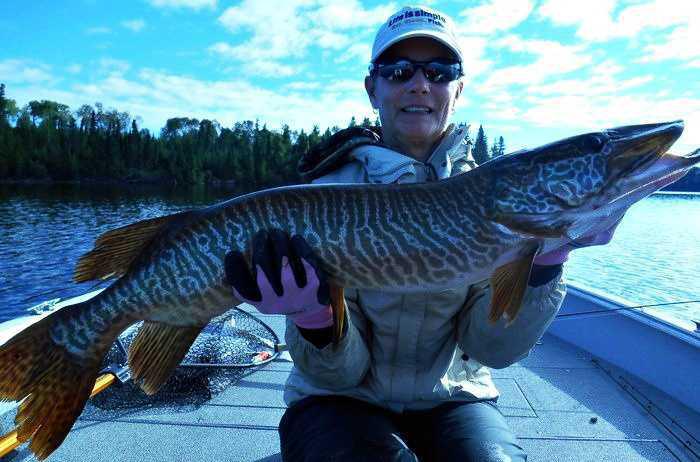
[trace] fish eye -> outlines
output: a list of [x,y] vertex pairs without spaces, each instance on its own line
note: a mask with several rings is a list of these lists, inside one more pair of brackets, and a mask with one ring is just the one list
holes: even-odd
[[598,150],[602,149],[605,144],[607,140],[606,138],[600,135],[592,135],[587,138],[586,142],[587,148],[594,150]]

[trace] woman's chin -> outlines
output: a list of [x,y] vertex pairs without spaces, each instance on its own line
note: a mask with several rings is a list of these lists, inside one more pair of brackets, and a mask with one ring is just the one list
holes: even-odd
[[433,125],[421,124],[412,124],[402,127],[399,133],[405,140],[413,143],[418,142],[421,144],[427,143],[432,144],[432,140],[436,139],[440,136],[440,132]]

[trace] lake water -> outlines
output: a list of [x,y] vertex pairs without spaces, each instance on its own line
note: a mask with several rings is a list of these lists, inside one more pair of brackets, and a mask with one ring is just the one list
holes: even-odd
[[[233,191],[203,188],[162,190],[138,186],[104,187],[0,185],[0,322],[26,314],[27,308],[49,299],[71,297],[88,291],[94,283],[74,284],[71,279],[74,264],[81,255],[91,249],[95,238],[103,232],[135,221],[214,203],[236,195]],[[585,285],[626,299],[637,304],[675,302],[700,299],[700,195],[674,195],[654,195],[633,206],[617,230],[615,237],[608,246],[577,250],[566,267],[567,280]],[[700,319],[700,303],[687,303],[661,308],[677,317],[690,320]]]

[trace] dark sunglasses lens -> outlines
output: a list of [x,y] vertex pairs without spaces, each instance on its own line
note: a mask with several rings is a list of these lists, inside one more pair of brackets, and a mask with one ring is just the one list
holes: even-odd
[[398,63],[394,64],[384,65],[379,68],[379,72],[380,76],[390,81],[401,82],[405,82],[411,79],[415,73],[415,69],[413,65],[409,63]]
[[448,64],[432,62],[434,63],[429,63],[424,67],[426,78],[430,81],[436,83],[442,83],[456,80],[460,75],[459,64]]
[[378,70],[380,76],[390,81],[397,82],[405,82],[411,79],[418,68],[422,68],[427,80],[436,83],[443,83],[455,80],[461,76],[459,63],[448,63],[432,62],[424,64],[417,64],[409,62],[401,62],[399,63],[382,65]]

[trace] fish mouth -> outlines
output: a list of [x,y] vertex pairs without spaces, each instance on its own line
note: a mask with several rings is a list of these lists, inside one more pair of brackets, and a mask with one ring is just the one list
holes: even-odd
[[670,122],[620,127],[603,131],[609,140],[603,150],[607,152],[607,163],[610,175],[607,184],[609,190],[615,190],[617,194],[624,196],[640,188],[655,185],[659,189],[679,179],[672,174],[688,168],[698,160],[689,161],[684,157],[671,155],[666,153],[673,143],[681,136],[684,126],[683,121],[679,120]]
[[632,180],[637,183],[637,187],[620,197],[624,197],[630,194],[650,194],[671,184],[679,180],[686,175],[695,164],[700,163],[700,149],[698,149],[685,156],[681,156],[669,153],[664,154],[658,158],[647,168],[633,177]]
[[667,152],[670,147],[681,135],[685,126],[681,119],[676,121],[652,124],[625,126],[606,130],[602,132],[610,139],[604,149],[608,151],[608,165],[616,178],[630,176],[652,164]]

